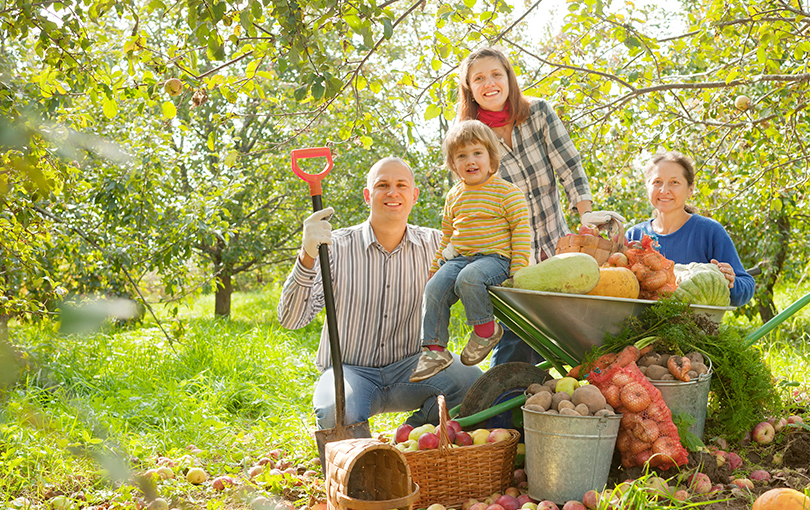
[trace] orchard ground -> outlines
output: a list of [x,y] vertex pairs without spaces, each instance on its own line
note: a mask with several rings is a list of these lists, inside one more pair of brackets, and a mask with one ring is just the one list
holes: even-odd
[[[4,376],[16,369],[17,377],[0,396],[0,502],[32,503],[37,509],[62,504],[100,508],[139,508],[158,497],[177,508],[243,508],[265,500],[290,508],[308,506],[323,498],[323,479],[318,468],[311,398],[317,375],[313,361],[321,329],[320,319],[302,330],[288,331],[280,327],[274,317],[279,287],[276,282],[260,292],[235,294],[232,319],[212,320],[213,296],[207,296],[181,305],[177,315],[161,310],[162,326],[173,336],[170,342],[153,321],[83,336],[58,334],[56,323],[10,326],[10,339],[18,351],[15,366],[3,365]],[[679,479],[696,470],[706,473],[714,484],[722,484],[722,492],[692,498],[689,502],[659,501],[649,508],[684,508],[689,504],[711,501],[700,508],[749,509],[756,495],[772,487],[807,488],[810,483],[810,432],[796,425],[784,428],[768,446],[749,442],[727,444],[708,429],[704,438],[708,445],[739,454],[741,466],[718,465],[714,455],[693,452],[686,468],[661,474],[673,485],[684,485]],[[805,413],[810,385],[810,309],[804,309],[755,345],[771,368],[784,405],[784,415]],[[406,414],[389,414],[371,418],[372,433],[391,436]],[[459,352],[468,331],[457,306],[453,315],[451,349]],[[751,492],[729,485],[729,477],[748,478],[755,469],[767,471],[771,480],[755,482]],[[782,310],[809,290],[808,286],[781,288],[776,302]],[[623,470],[614,462],[608,485],[649,475],[639,469]],[[188,482],[184,475],[193,467],[203,468],[208,480],[197,486]],[[165,465],[171,468],[173,477],[142,477],[137,476]],[[727,315],[727,319],[754,331],[761,323]]]

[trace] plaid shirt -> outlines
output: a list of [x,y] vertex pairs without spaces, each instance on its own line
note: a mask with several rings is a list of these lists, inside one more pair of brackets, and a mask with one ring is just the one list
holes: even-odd
[[[329,252],[338,332],[342,361],[348,365],[375,367],[385,366],[420,352],[420,332],[422,317],[422,299],[430,265],[440,243],[441,234],[438,230],[409,225],[401,242],[390,254],[377,241],[370,225],[367,221],[361,224],[333,231]],[[277,310],[281,326],[290,329],[297,329],[308,325],[324,306],[324,296],[320,265],[317,259],[313,269],[307,269],[297,260],[283,287]],[[321,372],[331,366],[328,325],[324,322],[315,365]]]
[[499,174],[502,178],[513,183],[525,192],[529,208],[530,225],[533,234],[530,262],[535,263],[541,260],[541,248],[549,257],[554,255],[557,240],[569,233],[561,204],[555,174],[560,181],[573,211],[578,202],[592,200],[587,177],[581,163],[581,159],[562,122],[548,103],[542,99],[531,103],[529,118],[512,129],[512,150],[502,140],[501,159]]

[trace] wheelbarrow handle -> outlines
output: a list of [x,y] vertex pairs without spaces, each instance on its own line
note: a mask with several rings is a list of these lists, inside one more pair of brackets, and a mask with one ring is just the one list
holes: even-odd
[[[314,148],[304,148],[292,150],[292,168],[295,174],[305,181],[308,182],[311,196],[322,195],[321,180],[329,173],[333,166],[333,161],[331,151],[328,147],[316,147]],[[322,172],[315,174],[309,174],[300,169],[297,163],[298,159],[318,158],[319,157],[325,157],[327,161]]]

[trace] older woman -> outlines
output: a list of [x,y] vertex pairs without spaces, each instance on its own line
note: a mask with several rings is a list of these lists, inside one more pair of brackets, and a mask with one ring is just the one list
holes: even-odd
[[[501,177],[519,187],[525,194],[529,209],[532,238],[530,263],[535,263],[554,255],[557,240],[569,233],[560,202],[557,181],[561,184],[573,211],[578,211],[583,225],[600,225],[612,218],[625,221],[618,213],[605,211],[594,212],[588,180],[581,163],[580,156],[561,121],[549,104],[542,100],[528,100],[521,92],[511,63],[501,51],[493,48],[482,48],[469,54],[462,63],[459,70],[458,103],[458,120],[477,119],[488,125],[499,137],[501,149]],[[509,361],[527,361],[536,363],[541,358],[512,332],[506,332],[493,353],[493,365]]]
[[722,225],[715,220],[696,214],[694,209],[685,203],[693,195],[695,173],[693,163],[689,157],[677,152],[655,154],[645,170],[645,181],[648,198],[655,210],[653,218],[626,230],[627,240],[640,240],[645,233],[657,240],[662,254],[676,263],[686,264],[692,262],[716,264],[729,282],[731,305],[740,307],[748,303],[753,296],[755,285],[753,278],[745,271],[732,240]]

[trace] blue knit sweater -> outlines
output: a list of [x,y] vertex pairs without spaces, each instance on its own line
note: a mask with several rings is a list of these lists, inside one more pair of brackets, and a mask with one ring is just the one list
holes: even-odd
[[641,240],[644,233],[657,240],[660,246],[659,251],[667,258],[681,264],[687,264],[692,262],[707,263],[713,259],[731,264],[736,276],[734,286],[730,291],[731,305],[738,307],[747,304],[754,295],[755,283],[753,277],[746,273],[731,238],[720,223],[712,219],[693,214],[686,223],[675,232],[665,235],[655,233],[649,220],[634,226],[627,230],[626,235],[627,240]]

